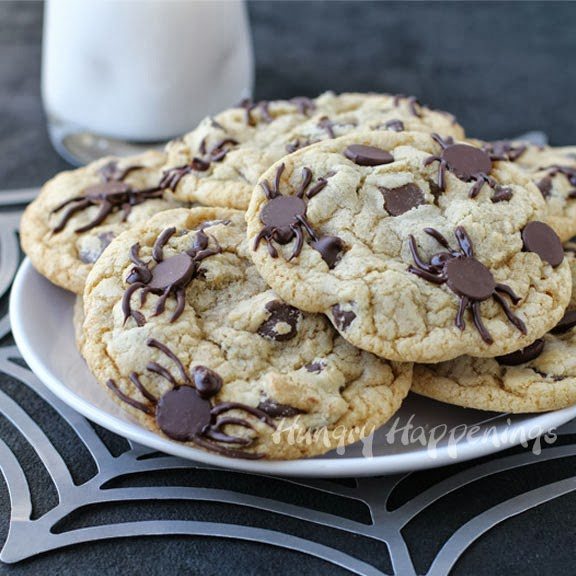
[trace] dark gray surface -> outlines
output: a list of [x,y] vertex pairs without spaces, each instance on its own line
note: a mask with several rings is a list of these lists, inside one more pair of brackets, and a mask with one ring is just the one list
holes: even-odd
[[[576,120],[571,107],[576,87],[573,59],[576,52],[576,35],[573,31],[576,3],[407,3],[321,2],[309,3],[259,2],[250,4],[257,60],[256,97],[269,98],[318,93],[323,90],[377,90],[418,94],[424,102],[453,111],[473,136],[495,138],[532,129],[546,130],[555,144],[569,144],[575,140]],[[344,573],[320,561],[258,545],[178,537],[102,543],[61,551],[11,567],[0,566],[1,574],[177,574],[281,574]],[[41,5],[34,2],[0,2],[0,187],[34,186],[68,166],[51,149],[44,129],[39,92]],[[457,564],[456,574],[573,574],[575,535],[570,520],[576,516],[576,498],[571,494],[504,523],[479,540]],[[470,485],[439,503],[406,529],[406,536],[418,570],[424,572],[445,539],[468,518],[512,494],[574,474],[574,458],[508,473]],[[182,508],[164,506],[162,516],[224,519],[269,527],[318,539],[387,569],[386,553],[371,542],[254,511],[250,515],[223,506],[207,505]],[[39,412],[39,401],[2,375],[0,387],[21,402],[52,434],[80,478],[85,477],[84,460],[66,441],[66,430],[54,430],[50,412]],[[31,452],[5,422],[0,419],[0,436],[21,455],[35,493],[37,513],[48,508],[54,497]],[[418,473],[401,495],[405,499],[449,470]],[[120,519],[143,517],[154,512],[119,507],[105,511],[109,518]],[[275,494],[279,499],[303,499],[306,495],[263,483],[256,491]],[[5,486],[0,481],[0,542],[6,536],[8,504]]]

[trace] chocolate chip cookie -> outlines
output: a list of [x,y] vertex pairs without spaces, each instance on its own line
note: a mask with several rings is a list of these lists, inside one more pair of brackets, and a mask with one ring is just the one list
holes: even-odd
[[356,441],[390,418],[407,394],[411,380],[412,365],[384,361],[345,342],[322,315],[306,314],[282,301],[261,279],[250,259],[251,248],[246,240],[244,216],[239,210],[196,208],[164,212],[115,238],[89,275],[84,296],[84,353],[95,376],[124,408],[145,426],[172,439],[231,457],[289,459],[321,454],[339,445]]
[[576,147],[561,147],[539,146],[518,141],[501,141],[489,143],[481,143],[482,147],[490,154],[493,159],[505,159],[513,162],[524,171],[537,186],[546,202],[546,211],[545,222],[553,228],[563,242],[568,240],[576,234]]
[[[574,290],[567,310],[561,320],[550,332],[519,351],[496,358],[474,358],[466,356],[434,365],[416,365],[414,371],[413,390],[422,395],[451,404],[478,409],[505,412],[538,412],[560,409],[576,403],[576,290]],[[573,254],[566,254],[571,267],[574,287],[576,285],[576,261]]]
[[315,144],[286,157],[264,173],[254,191],[246,218],[254,263],[266,281],[285,301],[306,311],[326,313],[343,336],[354,345],[391,360],[437,362],[465,354],[490,358],[520,349],[544,334],[560,320],[571,294],[571,279],[560,241],[552,229],[540,221],[545,205],[539,190],[511,162],[493,161],[483,149],[436,135],[372,131]]
[[78,170],[61,173],[44,185],[37,199],[28,206],[22,218],[20,230],[22,247],[37,270],[55,284],[78,294],[82,294],[86,277],[94,263],[113,238],[136,223],[146,221],[153,215],[163,210],[183,205],[173,199],[171,193],[160,188],[161,168],[166,161],[163,153],[151,151],[144,154],[123,159],[105,158]]
[[451,114],[431,110],[421,105],[412,97],[372,94],[347,93],[339,95],[329,92],[315,99],[301,98],[267,102],[245,102],[243,106],[225,111],[213,118],[207,118],[194,131],[167,146],[168,159],[164,182],[182,201],[196,201],[209,206],[219,206],[247,209],[252,190],[262,172],[286,154],[315,142],[362,130],[395,131],[412,130],[437,133],[462,139],[464,131]]

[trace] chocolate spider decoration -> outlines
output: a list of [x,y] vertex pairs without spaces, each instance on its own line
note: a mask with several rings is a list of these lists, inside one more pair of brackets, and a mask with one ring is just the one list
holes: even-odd
[[[576,187],[576,169],[569,166],[553,165],[546,168],[547,174],[537,185],[544,198],[548,198],[550,195],[552,187],[552,179],[559,174],[564,175],[567,179],[570,185]],[[576,199],[576,188],[568,193],[567,198],[572,199]]]
[[187,251],[165,258],[163,251],[168,241],[177,232],[175,227],[166,228],[157,238],[152,248],[152,260],[156,265],[150,269],[151,262],[145,262],[139,257],[140,246],[138,242],[130,248],[130,259],[134,265],[126,280],[129,285],[123,296],[122,307],[125,322],[131,317],[135,320],[138,326],[143,326],[146,322],[144,315],[131,307],[131,299],[135,292],[141,290],[140,302],[143,306],[149,293],[159,296],[153,316],[163,314],[168,297],[174,296],[176,300],[176,307],[171,317],[170,322],[177,320],[184,310],[186,289],[193,279],[201,277],[202,271],[198,264],[205,259],[221,252],[221,247],[209,248],[209,238],[203,230],[218,223],[227,224],[227,221],[214,221],[206,223],[197,231],[192,247]]
[[116,180],[108,180],[108,181],[88,187],[83,194],[67,200],[54,208],[50,214],[55,214],[68,207],[60,221],[53,229],[54,234],[61,232],[66,226],[69,221],[75,214],[92,206],[100,206],[100,210],[89,223],[74,230],[78,234],[83,233],[101,224],[111,214],[119,211],[123,213],[122,221],[126,221],[133,207],[153,198],[161,198],[164,192],[159,188],[154,188],[139,190],[132,188],[129,184]]
[[246,447],[252,444],[252,439],[225,433],[225,427],[229,425],[255,430],[249,420],[235,416],[223,416],[228,412],[235,410],[242,411],[275,429],[274,423],[271,417],[261,409],[235,402],[211,402],[221,390],[223,382],[218,373],[204,366],[195,366],[189,373],[175,353],[164,344],[153,338],[147,340],[147,346],[158,350],[175,364],[179,377],[175,377],[169,369],[155,361],[147,363],[146,370],[154,377],[159,377],[169,382],[172,388],[157,399],[144,385],[136,371],[129,375],[129,380],[147,402],[141,402],[132,398],[120,390],[113,379],[107,380],[107,387],[120,399],[131,406],[154,418],[160,430],[170,438],[180,441],[190,441],[202,447],[227,456],[251,459],[260,459],[261,455],[248,453],[238,449],[225,448],[217,443]]
[[469,194],[469,198],[475,198],[479,193],[485,182],[497,192],[491,199],[495,202],[511,199],[512,193],[510,189],[502,187],[489,175],[492,169],[492,160],[489,154],[485,151],[466,144],[455,143],[452,137],[444,139],[436,133],[431,137],[441,146],[442,152],[440,156],[434,155],[427,158],[424,163],[425,166],[437,161],[439,165],[437,185],[440,191],[445,191],[445,171],[449,171],[459,179],[465,182],[474,182]]
[[[248,98],[241,101],[239,107],[245,109],[245,120],[247,125],[253,127],[257,125],[257,121],[254,117],[252,113],[257,110],[260,110],[261,119],[266,123],[271,123],[274,119],[270,113],[269,108],[269,102],[264,100],[255,102]],[[314,101],[306,97],[296,97],[286,101],[289,103],[294,105],[299,113],[308,116],[317,108]]]
[[232,138],[225,138],[220,140],[208,150],[206,144],[206,137],[200,142],[199,151],[202,157],[194,157],[190,163],[168,169],[163,172],[159,185],[160,190],[168,189],[174,191],[183,177],[193,172],[204,172],[208,170],[213,162],[221,162],[227,155],[231,148],[239,144],[238,141]]
[[407,96],[402,94],[394,95],[393,104],[395,107],[399,107],[402,102],[406,101],[410,112],[413,116],[418,117],[422,117],[421,108],[421,104],[415,96]]
[[420,256],[415,238],[409,235],[409,245],[415,265],[410,265],[408,271],[428,281],[440,285],[445,284],[461,299],[454,325],[463,331],[465,327],[464,312],[470,310],[474,324],[484,342],[492,345],[493,339],[484,324],[480,312],[480,303],[492,297],[498,303],[511,323],[523,334],[527,333],[526,327],[523,321],[513,313],[502,294],[507,295],[515,306],[521,300],[508,285],[496,282],[490,270],[475,258],[471,241],[464,228],[459,225],[454,232],[459,248],[454,250],[443,235],[434,228],[425,228],[424,231],[438,242],[445,250],[434,254],[427,263]]
[[501,141],[497,141],[486,143],[482,146],[482,150],[489,154],[491,160],[515,162],[517,160],[528,150],[526,145],[505,140]]
[[297,240],[288,261],[298,256],[303,248],[306,232],[311,239],[311,247],[318,251],[331,269],[335,266],[337,258],[343,247],[343,243],[340,238],[333,236],[319,237],[308,221],[306,216],[307,206],[304,198],[311,199],[323,190],[328,183],[327,178],[319,178],[314,185],[310,186],[313,178],[311,170],[305,166],[302,172],[302,181],[295,196],[284,196],[279,192],[280,180],[286,165],[280,164],[277,169],[272,187],[267,180],[262,181],[260,185],[265,194],[268,201],[261,210],[260,219],[264,226],[255,238],[253,250],[257,250],[262,239],[266,242],[270,256],[275,259],[279,254],[272,242],[285,246],[294,240]]
[[130,165],[123,168],[119,168],[117,160],[111,160],[102,166],[98,171],[101,177],[104,182],[117,181],[123,181],[130,172],[143,168],[139,165]]

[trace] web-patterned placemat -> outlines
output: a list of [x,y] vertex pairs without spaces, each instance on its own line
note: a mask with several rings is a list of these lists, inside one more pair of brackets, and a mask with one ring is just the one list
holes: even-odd
[[10,286],[21,257],[18,242],[18,225],[22,207],[38,193],[34,189],[0,193],[0,468],[8,488],[10,515],[7,535],[0,557],[4,563],[16,563],[48,552],[88,542],[155,535],[205,537],[252,542],[297,551],[336,567],[355,574],[445,575],[460,563],[470,548],[503,522],[576,490],[573,461],[576,454],[576,426],[573,422],[559,430],[557,440],[536,450],[533,446],[515,448],[481,460],[401,476],[339,480],[280,479],[217,469],[161,454],[127,441],[90,423],[52,395],[27,368],[11,338],[7,304]]

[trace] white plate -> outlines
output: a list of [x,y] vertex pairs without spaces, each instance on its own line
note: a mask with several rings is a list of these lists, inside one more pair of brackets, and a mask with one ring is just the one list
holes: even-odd
[[[166,439],[143,428],[117,405],[91,375],[76,348],[72,321],[74,296],[54,286],[38,274],[27,259],[22,265],[15,279],[11,295],[10,314],[13,333],[17,344],[26,362],[47,387],[63,401],[92,421],[131,440],[166,453],[213,465],[266,474],[298,476],[359,476],[393,474],[443,465],[486,455],[516,444],[557,427],[576,417],[576,407],[537,415],[508,416],[454,407],[411,395],[393,420],[374,435],[371,447],[372,456],[363,456],[369,445],[360,443],[347,447],[341,455],[334,451],[320,458],[294,461],[256,461],[232,459],[209,453]],[[422,439],[439,438],[445,428],[447,432],[434,448],[422,445]],[[450,440],[460,435],[465,429],[469,434],[456,442]]]

